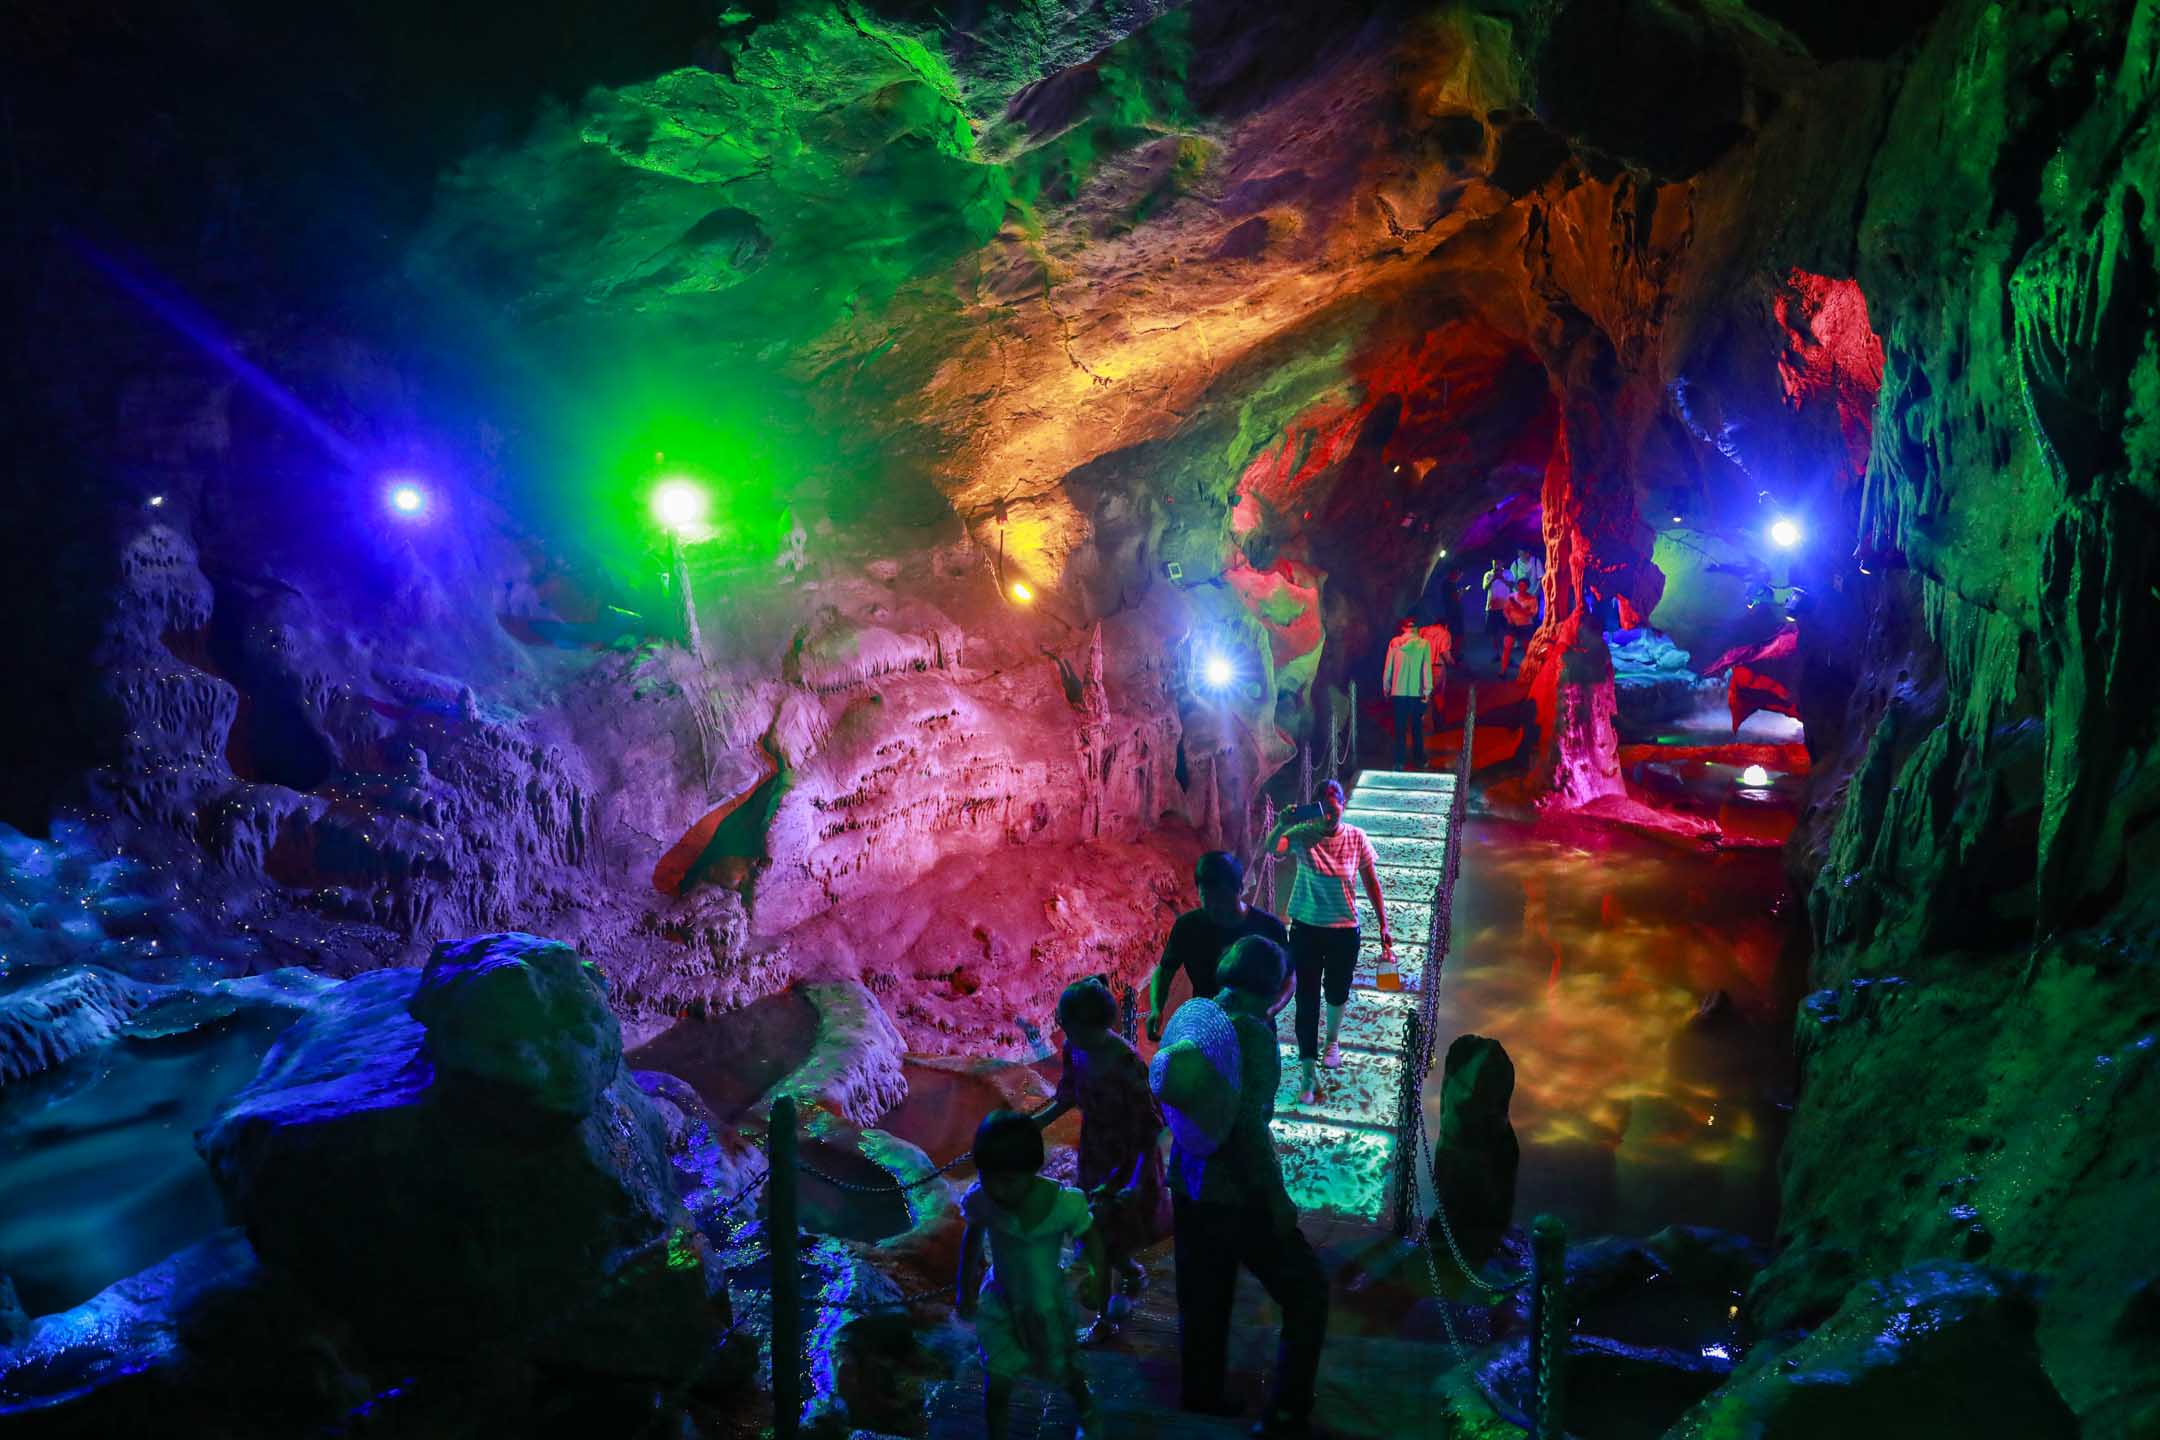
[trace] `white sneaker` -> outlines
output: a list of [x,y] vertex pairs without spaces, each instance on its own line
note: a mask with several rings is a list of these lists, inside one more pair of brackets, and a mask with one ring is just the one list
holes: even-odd
[[1321,1062],[1324,1067],[1330,1070],[1341,1070],[1343,1063],[1343,1055],[1339,1043],[1330,1042]]

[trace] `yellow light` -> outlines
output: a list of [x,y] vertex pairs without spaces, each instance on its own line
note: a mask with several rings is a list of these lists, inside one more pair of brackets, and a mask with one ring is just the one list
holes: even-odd
[[1021,603],[1028,603],[1033,600],[1034,594],[1030,587],[1023,582],[1013,581],[1010,587],[1010,592],[1013,599]]

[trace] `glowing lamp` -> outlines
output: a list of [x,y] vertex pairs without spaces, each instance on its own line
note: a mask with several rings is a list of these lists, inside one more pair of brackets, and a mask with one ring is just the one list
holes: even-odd
[[1220,655],[1208,655],[1203,662],[1202,674],[1205,684],[1211,688],[1218,689],[1226,688],[1231,682],[1234,676],[1234,670],[1229,660]]
[[652,493],[651,506],[655,519],[666,529],[679,534],[703,525],[708,509],[709,499],[705,489],[685,479],[670,479],[660,483]]
[[412,519],[422,516],[427,509],[428,495],[423,487],[411,481],[398,481],[391,484],[385,494],[386,504],[393,514],[401,518]]
[[1023,582],[1013,581],[1009,588],[1012,598],[1016,601],[1023,604],[1030,603],[1034,598],[1034,593],[1030,587]]
[[147,504],[152,508],[158,508],[163,506],[165,502],[165,497],[161,494],[155,494],[148,497]]
[[1783,549],[1792,549],[1800,543],[1802,536],[1801,528],[1794,520],[1781,517],[1773,522],[1769,530],[1769,536],[1774,544]]
[[1750,764],[1740,773],[1739,782],[1744,786],[1751,788],[1767,787],[1771,782],[1771,777],[1766,768],[1758,764]]

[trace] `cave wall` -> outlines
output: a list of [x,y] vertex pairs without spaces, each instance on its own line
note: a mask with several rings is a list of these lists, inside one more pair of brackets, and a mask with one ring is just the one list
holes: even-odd
[[[922,1049],[1017,1050],[1014,1020],[1072,975],[1143,968],[1200,845],[1248,839],[1256,796],[1416,600],[1442,546],[1538,508],[1549,562],[1547,620],[1532,649],[1533,793],[1575,807],[1615,798],[1609,657],[1582,613],[1587,586],[1623,595],[1708,653],[1769,638],[1733,601],[1759,582],[1804,585],[1795,688],[1816,771],[1791,863],[1809,893],[1813,972],[1780,1267],[1749,1304],[1765,1334],[1821,1318],[1854,1278],[1948,1256],[2042,1275],[2037,1342],[2049,1382],[2098,1433],[2136,1434],[2152,1417],[2154,1253],[2128,1217],[2149,1182],[2155,684],[2137,643],[2153,628],[2155,14],[2135,0],[1874,5],[1127,5],[937,21],[913,6],[801,2],[705,14],[662,4],[622,42],[539,66],[486,24],[410,106],[370,75],[393,60],[356,20],[232,4],[226,25],[136,30],[89,10],[33,37],[24,165],[9,397],[10,562],[49,598],[24,647],[36,763],[8,774],[8,818],[35,829],[70,811],[175,877],[260,956],[340,970],[415,958],[438,933],[543,928],[600,960],[639,1023],[742,1002],[798,977],[862,979]],[[681,644],[674,563],[643,507],[650,482],[680,467],[723,492],[722,515],[683,547],[701,646]],[[160,124],[69,118],[68,75],[145,95]],[[436,476],[443,505],[417,527],[384,516],[378,477],[400,467]],[[266,76],[233,35],[261,31],[265,56],[331,56],[315,91]],[[1806,551],[1773,573],[1759,543],[1773,503],[1805,518]],[[1228,694],[1194,684],[1208,653],[1237,662]],[[351,163],[374,126],[397,163]]]
[[[1783,1257],[1749,1297],[1762,1350],[1691,1434],[1720,1434],[1765,1411],[1790,1334],[1829,1317],[1855,1282],[1964,1261],[2034,1277],[2014,1360],[2062,1398],[2089,1435],[2142,1435],[2160,1427],[2160,1347],[2148,1318],[2157,1253],[2138,1216],[2154,1183],[2152,1081],[2155,823],[2160,814],[2151,672],[2135,656],[2152,618],[2153,467],[2141,447],[2150,422],[2155,271],[2147,195],[2160,168],[2152,124],[2159,39],[2152,7],[1953,4],[1891,57],[1830,67],[1869,143],[1864,165],[1795,118],[1767,129],[1761,154],[1719,176],[1725,243],[1750,231],[1793,271],[1755,279],[1788,295],[1779,305],[1697,310],[1677,380],[1707,467],[1732,464],[1769,485],[1810,454],[1825,474],[1795,492],[1828,545],[1810,582],[1822,600],[1798,625],[1814,671],[1799,697],[1818,771],[1790,862],[1809,893],[1814,994],[1799,1021],[1804,1084],[1784,1160]],[[1857,350],[1838,375],[1881,367],[1862,465],[1829,463],[1855,447],[1850,405],[1808,390],[1810,345],[1837,350],[1838,318],[1816,276],[1857,283],[1880,353]],[[1764,357],[1780,345],[1794,356],[1781,405]],[[1766,345],[1739,332],[1769,319],[1794,337]]]

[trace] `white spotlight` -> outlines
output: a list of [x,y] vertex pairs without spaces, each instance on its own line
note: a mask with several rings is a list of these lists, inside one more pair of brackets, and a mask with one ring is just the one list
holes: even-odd
[[1801,528],[1796,522],[1789,518],[1780,517],[1770,525],[1769,535],[1774,544],[1783,549],[1792,549],[1800,543],[1802,536]]
[[1220,689],[1227,687],[1232,681],[1234,674],[1233,667],[1228,659],[1218,654],[1211,654],[1205,658],[1202,668],[1203,681],[1211,688]]
[[1746,766],[1739,776],[1739,784],[1749,788],[1760,788],[1768,786],[1771,782],[1771,777],[1766,768],[1758,764]]

